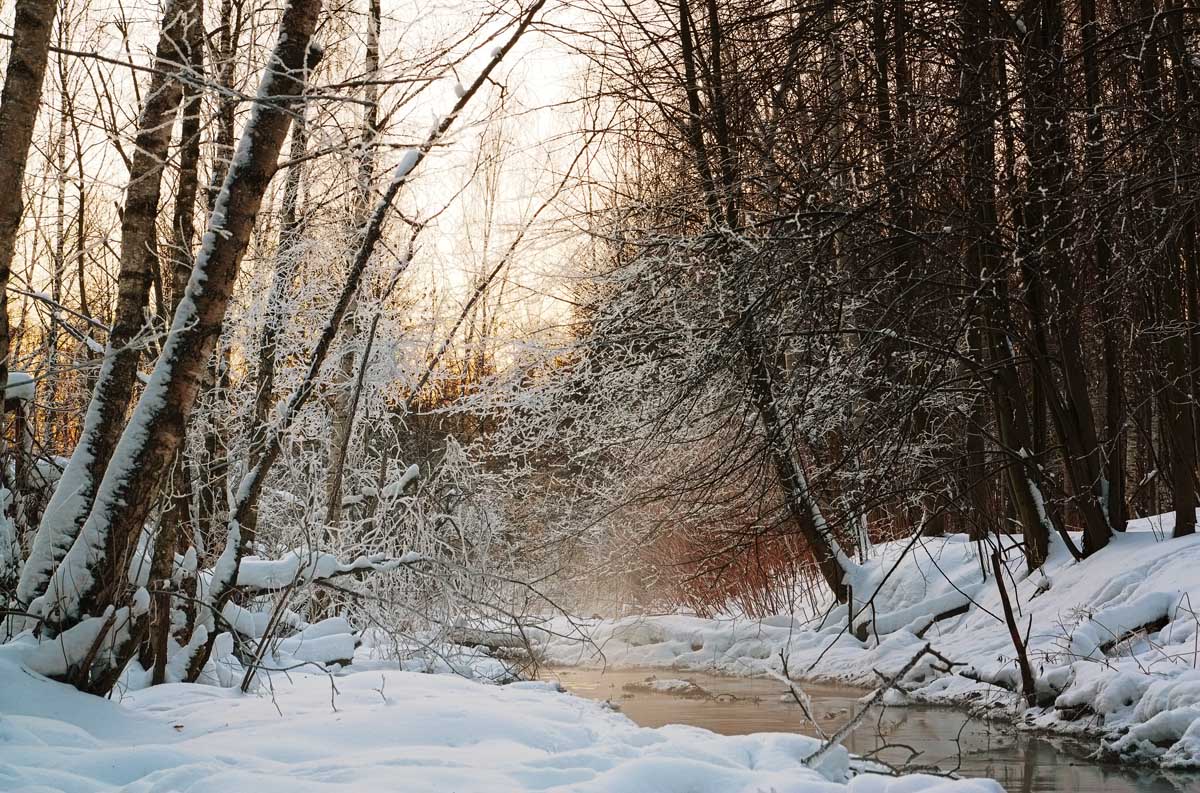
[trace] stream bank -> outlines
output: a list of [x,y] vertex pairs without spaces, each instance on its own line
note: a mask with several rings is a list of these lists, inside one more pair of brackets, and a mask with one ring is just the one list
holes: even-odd
[[[876,756],[891,763],[905,763],[912,750],[920,752],[911,762],[970,777],[991,777],[1011,793],[1186,793],[1200,789],[1200,773],[1116,765],[1089,758],[1090,746],[1079,741],[1047,737],[1006,727],[1002,721],[974,717],[952,707],[915,704],[905,707],[879,707],[843,744],[855,756]],[[609,701],[640,726],[689,725],[728,735],[770,732],[785,732],[816,736],[816,730],[803,717],[798,706],[784,695],[785,687],[774,679],[646,669],[600,669],[580,667],[544,668],[541,678],[558,682],[570,693],[593,700]],[[835,683],[806,683],[803,690],[810,697],[817,723],[826,734],[832,733],[856,712],[866,689]],[[688,681],[688,689],[673,681]]]

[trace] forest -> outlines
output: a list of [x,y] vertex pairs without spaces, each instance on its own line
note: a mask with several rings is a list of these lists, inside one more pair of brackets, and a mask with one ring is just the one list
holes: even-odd
[[[1200,785],[1200,169],[1200,7],[1189,0],[361,0],[13,0],[0,13],[0,324],[0,790],[579,791],[583,792],[1189,790]],[[924,713],[960,718],[929,746],[909,733]],[[753,729],[728,726],[749,700]]]

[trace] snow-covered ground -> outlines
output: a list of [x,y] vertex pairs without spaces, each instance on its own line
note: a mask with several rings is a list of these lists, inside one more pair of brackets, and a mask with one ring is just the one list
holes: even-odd
[[[547,661],[558,664],[709,670],[738,675],[778,674],[785,654],[792,676],[876,685],[878,672],[893,675],[926,644],[961,665],[951,674],[939,673],[929,657],[905,680],[910,697],[919,701],[984,706],[1022,714],[1023,726],[1096,735],[1107,752],[1177,768],[1200,767],[1200,536],[1169,540],[1170,521],[1139,520],[1101,552],[1078,564],[1058,541],[1044,570],[1028,576],[1016,552],[1009,557],[1008,590],[1018,605],[1017,621],[1028,642],[1040,707],[1027,710],[1012,690],[1020,686],[1014,651],[993,577],[984,577],[978,547],[961,535],[919,540],[896,566],[906,542],[876,547],[875,557],[858,571],[855,600],[875,599],[857,624],[869,620],[864,641],[846,631],[846,607],[837,607],[818,620],[800,620],[787,615],[755,621],[743,618],[707,619],[678,615],[585,621],[553,620],[542,650]],[[933,623],[932,616],[968,605],[966,613]],[[894,692],[889,701],[900,705],[905,697]],[[1146,624],[1153,627],[1130,637],[1130,632]]]
[[99,793],[210,793],[217,790],[280,793],[390,791],[445,793],[564,791],[620,793],[790,793],[997,793],[1001,788],[991,781],[954,781],[917,775],[896,779],[867,774],[848,779],[848,757],[842,749],[831,752],[816,771],[801,762],[819,746],[813,739],[791,733],[725,737],[693,727],[641,728],[601,704],[561,693],[545,682],[486,685],[454,676],[383,669],[372,663],[336,676],[312,674],[275,675],[271,690],[245,696],[232,689],[192,684],[168,684],[132,692],[115,702],[87,695],[29,672],[9,657],[0,655],[0,789],[8,793]]

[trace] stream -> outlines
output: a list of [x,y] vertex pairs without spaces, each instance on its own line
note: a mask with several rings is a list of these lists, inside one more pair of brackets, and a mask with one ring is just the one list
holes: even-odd
[[[843,744],[855,755],[869,755],[887,744],[902,744],[920,752],[911,762],[968,777],[993,777],[1010,793],[1093,792],[1186,793],[1200,791],[1200,773],[1166,772],[1101,763],[1087,756],[1091,747],[1086,744],[1019,733],[993,721],[975,718],[953,708],[926,706],[876,708],[868,719]],[[543,669],[542,679],[556,680],[574,695],[609,701],[640,726],[656,727],[671,723],[691,725],[730,735],[763,732],[815,733],[794,702],[780,699],[786,688],[776,681],[762,678],[741,678],[667,670],[607,670],[576,668]],[[805,684],[818,723],[827,734],[833,733],[856,711],[864,690],[841,684]],[[678,693],[647,689],[647,681],[686,680],[700,688]],[[911,752],[891,747],[878,753],[881,759],[902,764]]]

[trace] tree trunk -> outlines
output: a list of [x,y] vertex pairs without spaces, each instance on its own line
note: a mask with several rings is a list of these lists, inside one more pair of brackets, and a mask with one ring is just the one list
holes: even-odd
[[[281,224],[274,262],[272,282],[268,295],[266,313],[259,339],[253,414],[250,435],[248,468],[255,468],[262,460],[275,388],[275,373],[278,339],[285,320],[284,303],[290,281],[296,266],[295,258],[301,230],[298,206],[304,170],[302,162],[307,143],[305,109],[302,104],[293,123],[290,153],[281,210]],[[242,526],[252,540],[257,530],[258,511],[256,503],[247,513]]]
[[[1089,394],[1091,382],[1086,370],[1081,327],[1082,307],[1077,299],[1084,287],[1070,249],[1071,189],[1067,183],[1070,151],[1066,113],[1070,103],[1066,88],[1061,0],[1042,0],[1026,19],[1028,30],[1022,42],[1022,59],[1028,188],[1024,204],[1019,253],[1030,288],[1046,293],[1045,325],[1053,330],[1063,384],[1060,392],[1048,351],[1040,346],[1030,352],[1036,376],[1046,396],[1060,441],[1073,503],[1085,523],[1083,552],[1085,556],[1107,545],[1112,532],[1105,507],[1108,495],[1102,455]],[[1043,319],[1035,314],[1034,323],[1040,325]]]
[[1103,89],[1098,60],[1098,25],[1095,0],[1079,0],[1081,39],[1087,109],[1085,124],[1086,142],[1085,163],[1090,185],[1088,205],[1085,210],[1091,225],[1093,256],[1102,291],[1101,312],[1102,357],[1105,374],[1104,475],[1106,489],[1104,506],[1109,524],[1116,530],[1123,531],[1127,520],[1125,502],[1125,450],[1123,368],[1119,346],[1117,324],[1121,306],[1119,287],[1114,278],[1113,254],[1108,235],[1109,218],[1105,198],[1109,181],[1105,171],[1106,152],[1105,132],[1101,110]]
[[1055,528],[1045,506],[1039,466],[1033,453],[1028,410],[1018,377],[1007,330],[1012,325],[1008,315],[1007,269],[999,250],[995,182],[994,128],[997,98],[993,81],[996,54],[988,0],[969,0],[961,10],[963,76],[961,84],[961,111],[965,166],[964,199],[972,230],[965,259],[970,277],[977,285],[981,345],[986,351],[986,359],[978,362],[992,398],[998,439],[1009,461],[1005,468],[1009,493],[1023,531],[1025,559],[1030,570],[1042,566],[1047,556],[1050,531]]
[[[342,515],[342,486],[353,421],[351,385],[355,370],[355,353],[351,346],[340,355],[332,379],[332,393],[329,405],[331,428],[327,460],[326,487],[326,513],[322,540],[325,545],[332,545],[340,530]],[[374,151],[379,133],[378,114],[378,90],[374,82],[379,72],[379,30],[381,22],[381,0],[369,0],[366,35],[364,105],[360,142],[357,183],[351,220],[356,235],[361,234],[369,218],[374,170]],[[357,326],[357,298],[349,307],[342,329],[342,340],[352,342]],[[324,607],[324,593],[319,593],[313,609],[319,614]]]
[[789,515],[811,552],[828,587],[839,602],[845,602],[847,595],[845,583],[849,562],[824,518],[807,480],[775,398],[771,363],[767,359],[758,336],[757,325],[749,316],[743,332],[743,343],[750,368],[750,382],[752,397],[766,436],[771,460],[779,480]]
[[[187,420],[196,401],[202,377],[218,337],[237,274],[265,192],[277,168],[279,154],[291,120],[291,111],[319,50],[308,48],[321,8],[320,0],[293,0],[282,15],[279,38],[263,76],[258,96],[271,96],[271,103],[256,102],[236,156],[216,200],[184,297],[179,306],[159,360],[114,453],[81,534],[55,572],[45,598],[48,628],[59,632],[120,601],[129,587],[124,570],[109,553],[110,548],[130,545],[143,526],[162,481],[183,441]],[[81,689],[101,690],[114,679],[113,669],[122,669],[130,653],[131,635],[114,638],[111,654],[90,669],[73,669],[67,677]]]
[[[1159,331],[1157,344],[1160,362],[1165,363],[1165,374],[1160,394],[1160,414],[1170,471],[1170,487],[1175,515],[1174,537],[1186,536],[1195,532],[1197,503],[1194,482],[1196,460],[1189,344],[1189,322],[1183,308],[1183,263],[1181,259],[1181,229],[1170,220],[1171,203],[1170,186],[1174,181],[1175,175],[1168,170],[1157,180],[1151,192],[1154,213],[1159,220],[1157,238],[1162,239],[1162,247],[1156,256],[1160,274],[1156,298]],[[1140,60],[1141,84],[1146,122],[1153,131],[1164,123],[1166,86],[1160,57],[1157,26],[1165,23],[1149,0],[1140,0],[1139,11],[1146,25]],[[1164,133],[1159,132],[1160,140],[1153,148],[1161,167],[1169,167],[1172,157],[1166,146]]]
[[0,101],[0,183],[5,187],[0,193],[0,387],[7,383],[10,358],[10,337],[7,291],[23,209],[23,184],[28,155],[40,103],[52,29],[57,7],[55,0],[16,0],[13,22],[11,48]]
[[[166,6],[155,61],[155,68],[139,118],[122,219],[121,261],[117,284],[117,306],[103,362],[79,440],[62,477],[75,486],[57,488],[47,506],[18,589],[18,599],[27,604],[43,592],[49,576],[76,539],[92,507],[97,489],[116,445],[136,385],[141,348],[138,338],[145,326],[145,313],[153,274],[157,269],[157,220],[163,170],[173,122],[183,91],[172,67],[190,26],[199,24],[195,0],[173,0]],[[126,563],[130,549],[124,537],[111,533],[105,555],[117,567]]]

